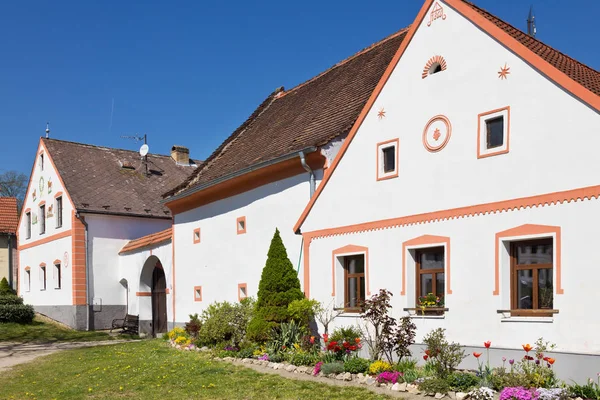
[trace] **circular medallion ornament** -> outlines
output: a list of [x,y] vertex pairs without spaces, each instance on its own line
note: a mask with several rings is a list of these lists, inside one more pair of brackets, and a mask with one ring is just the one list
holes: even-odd
[[40,193],[43,192],[44,186],[44,178],[42,177],[40,177],[39,183],[39,187]]
[[68,267],[69,263],[69,257],[68,252],[65,252],[63,256],[63,265],[66,269]]
[[431,152],[435,152],[439,151],[445,147],[449,140],[451,135],[451,125],[449,119],[442,115],[437,115],[428,121],[423,132],[423,143],[426,149]]

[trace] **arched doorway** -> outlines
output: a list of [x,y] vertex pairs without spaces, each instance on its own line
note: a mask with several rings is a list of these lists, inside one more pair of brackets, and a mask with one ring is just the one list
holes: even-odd
[[152,302],[152,330],[153,336],[157,337],[157,334],[167,332],[167,313],[166,290],[166,278],[160,260],[156,265],[153,271],[151,296]]

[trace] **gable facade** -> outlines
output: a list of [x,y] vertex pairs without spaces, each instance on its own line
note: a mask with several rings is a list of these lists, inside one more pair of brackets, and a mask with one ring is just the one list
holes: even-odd
[[[600,344],[592,330],[599,321],[592,316],[581,319],[581,304],[596,298],[594,282],[600,278],[596,269],[585,267],[600,262],[587,249],[593,246],[597,232],[593,217],[600,212],[597,201],[600,190],[595,172],[595,139],[586,134],[586,128],[600,123],[596,99],[586,87],[566,87],[465,16],[463,1],[427,1],[368,104],[295,228],[304,238],[303,276],[305,291],[312,298],[348,309],[337,325],[357,323],[359,315],[353,309],[356,299],[385,288],[393,291],[394,316],[415,315],[419,340],[433,328],[446,327],[449,338],[477,351],[487,339],[499,347],[516,350],[541,336],[557,344],[560,351],[587,354],[575,363],[568,363],[558,372],[566,377],[581,378],[600,353]],[[420,297],[432,292],[443,301],[438,307],[421,316]],[[387,173],[385,149],[395,145],[395,166]],[[574,323],[589,327],[574,332]]]

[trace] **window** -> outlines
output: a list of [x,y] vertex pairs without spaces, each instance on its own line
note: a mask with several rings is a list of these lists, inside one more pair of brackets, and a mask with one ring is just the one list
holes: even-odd
[[202,287],[200,286],[195,286],[194,289],[194,301],[198,302],[201,301],[202,301]]
[[363,255],[344,256],[344,308],[348,311],[360,311],[361,308],[365,299],[365,256]]
[[539,240],[511,242],[511,315],[543,314],[543,310],[553,310],[553,238]]
[[[439,303],[443,304],[443,298],[445,291],[445,256],[444,247],[436,247],[432,248],[420,249],[416,251],[416,305],[419,307],[425,296],[432,295],[440,299]],[[438,312],[433,311],[434,314]]]
[[31,237],[31,212],[27,212],[26,215],[26,239],[30,239]]
[[510,107],[500,108],[502,109],[492,110],[478,115],[478,150],[477,157],[481,158],[508,153],[509,151],[509,135],[510,113]]
[[44,154],[42,154],[44,153],[40,154],[39,160],[40,170],[43,171],[44,169]]
[[24,282],[25,286],[25,290],[26,292],[30,292],[31,288],[31,275],[29,267],[28,266],[25,270],[25,280]]
[[377,148],[377,180],[393,178],[398,176],[398,139],[394,139],[382,143],[378,143]]
[[237,218],[237,234],[245,234],[246,232],[246,216]]
[[46,214],[45,205],[41,205],[40,208],[39,223],[40,221],[40,234],[44,234],[45,232]]
[[431,67],[429,71],[429,75],[431,75],[442,71],[442,68],[440,64],[438,63],[434,63]]
[[56,228],[58,228],[62,227],[63,221],[63,206],[62,197],[57,197],[56,200]]
[[55,289],[61,289],[61,265],[58,263],[54,265],[54,273]]
[[247,284],[245,283],[241,283],[239,284],[238,285],[238,300],[240,301],[247,298],[248,297],[247,290]]
[[46,267],[43,263],[41,266],[40,264],[40,290],[46,290],[46,277],[47,279],[46,271]]
[[200,228],[198,228],[193,231],[193,243],[195,244],[200,243],[201,239]]

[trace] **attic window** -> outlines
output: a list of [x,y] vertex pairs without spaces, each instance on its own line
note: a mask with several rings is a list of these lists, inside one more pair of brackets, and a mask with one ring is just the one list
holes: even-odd
[[442,71],[442,68],[440,64],[439,63],[435,63],[430,69],[429,71],[429,75],[431,75]]
[[123,169],[134,170],[135,168],[131,162],[127,161],[123,161],[122,163],[121,161],[121,168]]
[[445,70],[447,69],[447,64],[445,60],[442,56],[437,55],[430,58],[427,62],[423,69],[422,74],[422,80],[429,76]]

